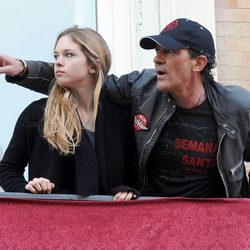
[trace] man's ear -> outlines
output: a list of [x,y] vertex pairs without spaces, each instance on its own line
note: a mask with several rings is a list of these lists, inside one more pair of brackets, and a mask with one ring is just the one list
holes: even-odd
[[204,69],[207,64],[208,60],[206,56],[204,55],[201,55],[197,56],[195,59],[194,57],[195,63],[195,65],[193,67],[193,71],[200,72]]
[[98,59],[96,60],[96,64],[93,64],[92,67],[91,67],[89,72],[92,74],[94,74],[98,72],[101,66],[101,61],[102,60]]

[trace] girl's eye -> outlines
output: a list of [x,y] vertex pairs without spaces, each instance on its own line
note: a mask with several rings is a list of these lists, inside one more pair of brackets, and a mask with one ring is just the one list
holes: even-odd
[[70,58],[74,56],[73,55],[72,53],[66,53],[66,57]]
[[54,54],[54,59],[57,60],[58,56],[59,55]]

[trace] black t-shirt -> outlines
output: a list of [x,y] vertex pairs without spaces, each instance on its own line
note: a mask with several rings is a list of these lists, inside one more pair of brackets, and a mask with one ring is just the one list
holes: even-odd
[[191,109],[184,109],[178,108],[172,117],[165,125],[149,157],[147,168],[149,179],[149,184],[148,195],[161,196],[205,197],[225,197],[225,190],[217,167],[216,156],[218,149],[218,145],[216,124],[209,102],[206,100],[198,107]]

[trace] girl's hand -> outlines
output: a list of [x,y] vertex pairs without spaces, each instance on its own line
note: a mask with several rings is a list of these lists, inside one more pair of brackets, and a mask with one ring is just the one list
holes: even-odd
[[128,192],[119,192],[113,197],[113,201],[124,201],[134,199],[136,198],[136,194],[135,196],[134,192],[130,192],[132,191]]
[[30,180],[27,185],[26,184],[25,189],[31,192],[31,193],[38,194],[49,194],[51,193],[53,188],[55,188],[55,184],[51,182],[47,179],[42,177],[38,178],[34,178],[31,182]]

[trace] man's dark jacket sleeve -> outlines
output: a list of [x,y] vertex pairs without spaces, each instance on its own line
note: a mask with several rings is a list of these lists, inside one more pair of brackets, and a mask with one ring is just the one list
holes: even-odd
[[54,78],[54,66],[52,63],[48,63],[40,61],[26,61],[28,68],[27,66],[27,71],[21,76],[14,76],[6,75],[6,81],[9,82],[14,83],[37,92],[44,94],[48,94],[49,89],[51,82]]

